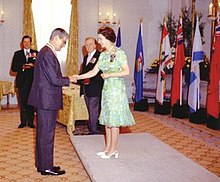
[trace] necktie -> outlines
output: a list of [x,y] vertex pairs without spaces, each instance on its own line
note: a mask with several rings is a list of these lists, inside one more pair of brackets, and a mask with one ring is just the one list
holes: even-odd
[[29,53],[28,50],[25,50],[26,62],[28,62]]

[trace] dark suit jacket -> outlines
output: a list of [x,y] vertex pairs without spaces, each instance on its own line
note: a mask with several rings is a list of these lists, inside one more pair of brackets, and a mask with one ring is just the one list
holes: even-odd
[[68,77],[63,77],[61,72],[60,65],[57,58],[54,54],[52,50],[47,46],[44,46],[39,53],[35,62],[35,65],[34,78],[31,90],[29,97],[28,103],[36,108],[40,109],[57,110],[62,109],[63,107],[62,86],[66,86],[69,85],[70,81]]
[[[27,70],[22,70],[22,66],[27,63],[26,60],[25,54],[23,49],[16,51],[14,54],[12,62],[11,69],[13,72],[17,72],[16,79],[16,85],[18,88],[22,88],[27,84],[31,84],[33,80],[33,78],[34,68],[26,69]],[[35,63],[35,58],[31,57],[33,58],[28,58],[28,63]],[[38,53],[38,51],[31,49],[30,48],[30,53]]]
[[[81,94],[86,94],[87,97],[96,97],[101,95],[101,93],[103,85],[103,80],[101,76],[100,76],[102,72],[100,70],[99,73],[95,76],[91,78],[90,77],[90,82],[88,85],[84,85],[83,82],[83,81],[79,83],[81,83]],[[88,55],[85,56],[83,60],[81,74],[83,74],[93,69],[96,64],[97,64],[100,53],[99,51],[96,51],[92,58],[90,62],[86,65]],[[85,90],[85,93],[82,91]],[[83,86],[85,89],[82,88]]]

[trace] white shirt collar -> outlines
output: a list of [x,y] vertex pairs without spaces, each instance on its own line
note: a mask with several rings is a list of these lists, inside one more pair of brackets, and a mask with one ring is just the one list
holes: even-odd
[[96,51],[96,49],[94,50],[90,53],[88,53],[88,55],[86,65],[88,64],[94,55]]
[[94,50],[90,53],[88,53],[88,57],[91,59],[94,55],[96,51],[96,49]]
[[50,48],[53,52],[56,57],[56,51],[53,45],[49,43],[46,43],[46,46]]
[[23,49],[25,54],[28,52],[29,53],[30,53],[30,49]]

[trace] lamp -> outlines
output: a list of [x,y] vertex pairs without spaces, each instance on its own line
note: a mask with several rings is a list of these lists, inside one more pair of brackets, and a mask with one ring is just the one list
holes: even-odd
[[115,26],[113,25],[117,24],[116,19],[116,13],[112,13],[111,17],[109,12],[107,12],[104,16],[102,12],[99,12],[99,18],[98,23],[102,26]]
[[208,18],[212,19],[210,20],[215,20],[217,17],[217,13],[219,10],[220,5],[220,1],[216,0],[214,0],[209,4],[208,13]]
[[4,17],[4,11],[2,9],[1,14],[0,24],[3,24],[5,22]]

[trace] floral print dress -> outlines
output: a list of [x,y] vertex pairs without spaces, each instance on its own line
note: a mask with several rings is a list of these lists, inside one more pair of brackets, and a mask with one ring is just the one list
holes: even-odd
[[[109,77],[104,80],[104,84],[102,92],[101,109],[101,111],[99,119],[100,124],[105,125],[108,127],[130,126],[135,124],[135,122],[130,110],[126,93],[126,89],[124,79],[123,77]],[[116,47],[113,55],[110,51],[110,54],[105,51],[101,53],[99,59],[98,63],[97,63],[99,68],[103,73],[107,73],[120,72],[121,68],[121,65],[128,62],[125,54],[121,49],[117,48]]]

